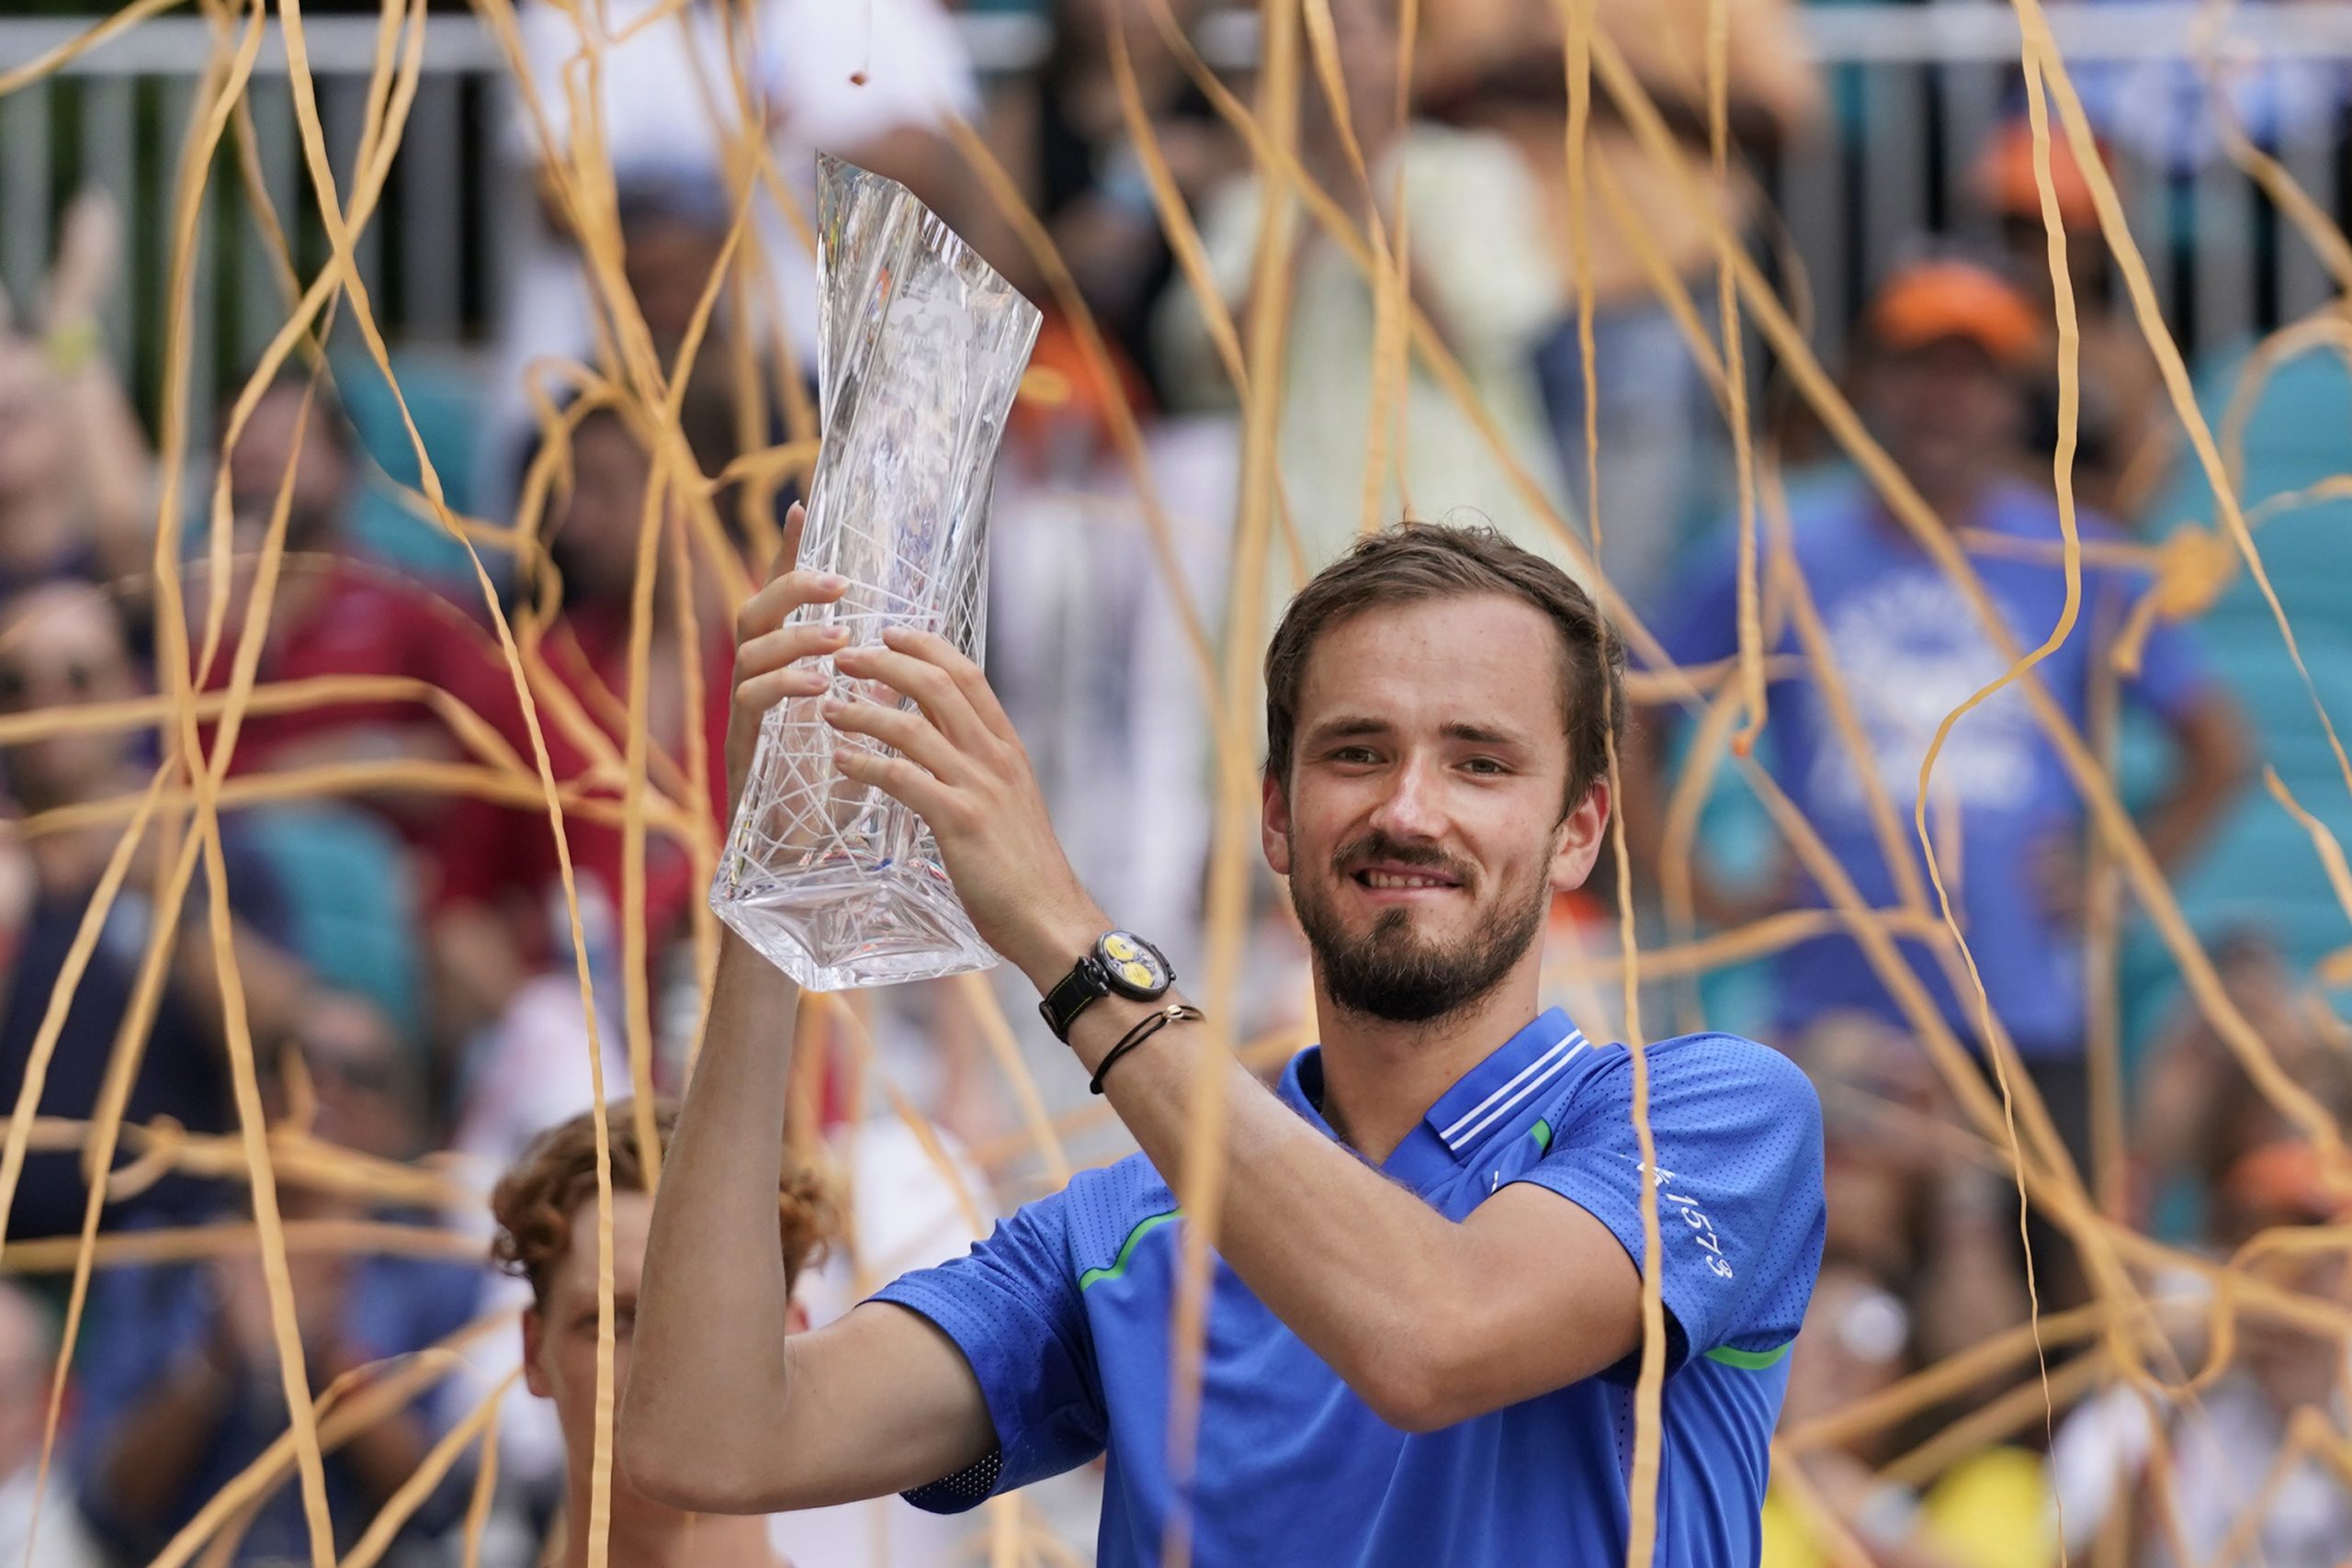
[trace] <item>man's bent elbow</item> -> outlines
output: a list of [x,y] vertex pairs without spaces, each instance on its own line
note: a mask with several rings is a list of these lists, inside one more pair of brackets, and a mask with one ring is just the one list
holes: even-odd
[[1609,1362],[1595,1362],[1546,1387],[1525,1386],[1523,1371],[1516,1371],[1492,1352],[1496,1340],[1464,1328],[1452,1335],[1425,1331],[1414,1337],[1417,1349],[1382,1356],[1377,1362],[1343,1374],[1350,1386],[1383,1422],[1408,1433],[1424,1434],[1456,1426],[1601,1371]]
[[1346,1380],[1376,1416],[1391,1427],[1408,1433],[1420,1434],[1440,1430],[1483,1413],[1464,1402],[1461,1384],[1450,1376],[1432,1356],[1405,1355],[1385,1358],[1378,1366],[1364,1369]]
[[737,1446],[711,1440],[707,1432],[701,1440],[683,1440],[641,1420],[632,1420],[626,1410],[616,1425],[615,1462],[633,1491],[651,1502],[687,1512],[719,1515],[759,1514],[775,1510],[773,1488],[733,1459],[727,1450]]

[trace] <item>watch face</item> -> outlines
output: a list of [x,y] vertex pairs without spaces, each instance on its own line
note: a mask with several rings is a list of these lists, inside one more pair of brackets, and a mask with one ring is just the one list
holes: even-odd
[[1167,991],[1171,978],[1164,957],[1152,945],[1129,932],[1118,931],[1108,934],[1098,942],[1097,953],[1105,972],[1114,986],[1130,995],[1147,1000]]

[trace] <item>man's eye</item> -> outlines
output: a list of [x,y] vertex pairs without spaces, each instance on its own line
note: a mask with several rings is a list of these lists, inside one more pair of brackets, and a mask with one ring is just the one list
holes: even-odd
[[1340,763],[1365,764],[1376,761],[1376,755],[1370,748],[1359,746],[1339,748],[1330,754],[1330,760]]
[[1504,774],[1510,771],[1506,765],[1496,759],[1480,757],[1468,760],[1464,765],[1469,771],[1485,775],[1497,776]]

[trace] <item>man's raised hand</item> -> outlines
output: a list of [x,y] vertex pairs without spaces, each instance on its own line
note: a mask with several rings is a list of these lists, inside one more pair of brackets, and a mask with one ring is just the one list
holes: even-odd
[[914,810],[931,829],[956,892],[981,937],[1045,988],[1057,981],[1108,924],[1080,884],[1056,836],[1023,746],[978,665],[944,638],[922,630],[895,626],[883,632],[883,644],[840,649],[834,662],[844,674],[879,682],[914,701],[915,710],[861,699],[836,699],[825,705],[825,719],[838,730],[877,739],[899,754],[888,757],[850,746],[837,750],[837,763],[845,777],[880,789]]

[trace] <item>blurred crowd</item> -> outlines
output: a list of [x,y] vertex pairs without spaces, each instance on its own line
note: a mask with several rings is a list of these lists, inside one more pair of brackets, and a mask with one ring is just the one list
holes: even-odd
[[[1973,248],[1917,235],[1872,292],[1851,342],[1817,346],[1889,463],[1894,500],[1792,391],[1789,367],[1746,341],[1754,438],[1751,557],[1726,418],[1719,234],[1762,254],[1763,192],[1751,172],[1834,110],[1787,0],[1599,0],[1601,32],[1648,94],[1656,121],[1601,97],[1591,121],[1586,222],[1574,221],[1553,0],[1446,0],[1401,39],[1392,6],[1330,0],[1329,82],[1309,71],[1297,92],[1299,165],[1330,199],[1272,203],[1230,109],[1263,85],[1194,57],[1195,0],[1065,0],[1034,75],[984,80],[942,0],[609,1],[590,70],[572,6],[521,8],[529,70],[513,122],[482,152],[538,193],[511,309],[471,371],[401,379],[455,512],[539,543],[485,540],[479,569],[429,516],[401,412],[358,355],[300,357],[221,400],[219,460],[168,475],[96,324],[123,272],[119,227],[102,197],[68,212],[51,280],[0,320],[0,1084],[35,1109],[0,1280],[0,1551],[40,1566],[143,1562],[199,1530],[229,1543],[208,1561],[309,1558],[307,1506],[322,1494],[341,1554],[396,1505],[393,1563],[454,1562],[470,1506],[491,1509],[483,1561],[582,1562],[594,1425],[594,1063],[616,1102],[627,1085],[673,1094],[690,1061],[711,931],[694,836],[723,813],[731,582],[763,572],[792,485],[753,456],[811,433],[816,268],[805,238],[820,149],[907,184],[1046,311],[1033,375],[1006,434],[992,521],[989,670],[1027,741],[1080,874],[1125,923],[1163,940],[1181,973],[1206,957],[1215,747],[1192,636],[1268,626],[1287,591],[1362,526],[1407,515],[1480,519],[1598,582],[1633,637],[1638,702],[1620,799],[1631,885],[1565,897],[1554,922],[1558,991],[1588,1030],[1622,1030],[1620,898],[1653,949],[1646,1032],[1701,1014],[1788,1050],[1817,1077],[1826,1110],[1830,1226],[1821,1283],[1794,1355],[1767,1556],[1777,1564],[2334,1566],[2351,1559],[2345,1197],[2311,1133],[2352,1102],[2346,1032],[2307,974],[2311,940],[2244,919],[2204,934],[2204,1001],[2117,957],[2167,880],[2186,878],[2235,814],[2262,750],[2212,550],[2171,536],[2182,426],[2100,232],[2096,186],[2146,174],[2130,92],[2105,104],[2095,165],[2059,142],[2041,181],[2021,103],[1971,159]],[[1033,1074],[1055,1141],[1076,1159],[1120,1151],[997,976],[870,992],[813,1016],[783,1235],[805,1322],[844,1311],[877,1278],[948,1254],[1045,1179],[1050,1161],[1014,1078]],[[615,1562],[946,1562],[955,1533],[903,1507],[835,1512],[699,1538],[614,1483]],[[1270,880],[1252,885],[1238,1032],[1272,1061],[1306,1028],[1303,946]],[[700,329],[707,285],[748,201],[730,287],[673,395],[710,502],[688,504],[663,435],[603,395],[625,352],[667,370]],[[1243,471],[1240,388],[1277,406],[1271,543],[1262,599],[1228,592]],[[321,1477],[297,1477],[279,1369],[286,1325],[250,1236],[273,1214],[288,1235],[293,1330],[322,1404]],[[642,1137],[668,1112],[612,1110],[616,1335],[625,1372],[649,1185]],[[139,813],[152,784],[193,742],[213,756],[218,837],[168,831]],[[1770,952],[1701,982],[1669,957],[1734,931]],[[280,1175],[272,1201],[248,1191],[237,1138],[257,1109]],[[1724,175],[1712,171],[1705,41],[1724,22]],[[493,1478],[459,1423],[509,1378]],[[2008,1138],[2072,1164],[2021,1207]],[[1043,1527],[1091,1540],[1084,1478],[1042,1502]],[[630,712],[641,711],[648,824],[628,832]],[[745,187],[729,141],[757,125],[777,176]],[[53,1461],[44,1465],[62,1324],[74,1325]],[[2120,856],[2094,829],[2102,810],[2130,816],[2142,848]],[[187,519],[172,572],[158,572],[159,509]],[[85,1303],[71,1280],[78,1236],[103,1238]],[[563,795],[562,854],[536,784],[543,758]],[[86,1125],[120,1112],[112,1160],[82,1145]],[[1043,228],[1024,231],[991,188],[997,170]],[[2068,494],[2051,462],[2062,423],[2075,440]],[[2075,323],[2077,374],[2059,373],[2062,321]]]

